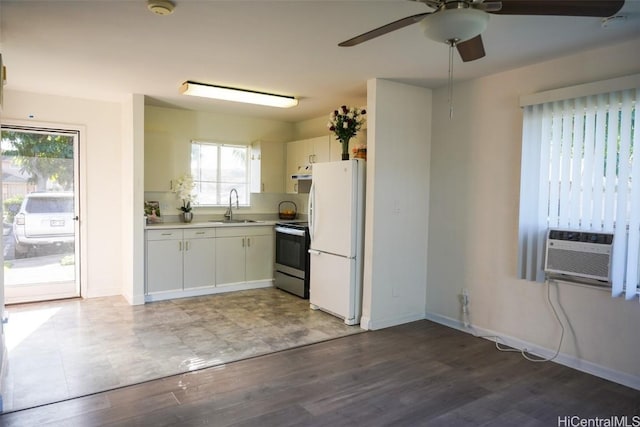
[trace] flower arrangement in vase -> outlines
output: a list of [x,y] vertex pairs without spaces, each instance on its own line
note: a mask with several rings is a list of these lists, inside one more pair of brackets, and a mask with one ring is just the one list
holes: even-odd
[[349,152],[348,150],[349,140],[356,135],[361,128],[365,121],[366,110],[364,108],[350,107],[343,105],[331,113],[329,121],[327,125],[330,131],[336,135],[336,139],[342,144],[342,160],[349,160]]
[[191,222],[193,217],[192,208],[192,201],[196,200],[192,192],[195,184],[191,175],[189,174],[185,174],[174,180],[173,192],[176,193],[181,200],[182,204],[178,209],[182,211],[182,218],[184,222]]

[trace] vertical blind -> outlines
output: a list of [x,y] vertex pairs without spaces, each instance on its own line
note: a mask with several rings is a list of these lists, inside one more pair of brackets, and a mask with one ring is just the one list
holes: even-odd
[[630,89],[524,106],[519,235],[519,277],[539,281],[545,280],[542,265],[547,228],[560,228],[591,231],[614,232],[614,239],[612,254],[612,294],[630,299],[638,294],[640,253],[640,154],[634,152],[634,141],[640,141],[640,112],[636,107],[637,89]]

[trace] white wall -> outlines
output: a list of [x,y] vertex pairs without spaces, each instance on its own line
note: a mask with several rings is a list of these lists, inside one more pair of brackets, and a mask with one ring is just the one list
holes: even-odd
[[122,188],[121,160],[122,116],[120,104],[57,96],[44,95],[6,90],[4,96],[3,120],[29,120],[83,126],[86,131],[81,134],[81,149],[86,146],[86,152],[81,153],[81,199],[86,207],[86,212],[81,212],[81,244],[83,248],[83,274],[82,292],[84,297],[94,297],[121,294],[122,264],[121,260],[122,240],[119,232],[122,228],[122,200],[120,195]]
[[[461,311],[458,295],[463,288],[469,289],[471,296],[471,322],[480,330],[491,331],[516,341],[554,352],[561,332],[548,304],[545,285],[516,279],[517,237],[519,196],[522,114],[518,106],[519,96],[545,90],[636,73],[640,68],[637,56],[629,52],[640,52],[640,41],[636,40],[466,82],[455,82],[455,109],[453,121],[448,119],[447,88],[434,91],[429,234],[428,281],[426,304],[429,318],[460,327]],[[640,307],[637,301],[614,299],[605,291],[565,284],[551,290],[552,299],[559,302],[566,329],[560,361],[640,388]]]
[[[175,195],[170,190],[169,181],[189,171],[190,165],[190,144],[193,139],[209,141],[246,144],[259,140],[269,143],[283,143],[294,140],[294,125],[288,122],[207,112],[190,111],[146,105],[145,110],[144,176],[145,200],[159,200],[162,215],[177,215],[179,202]],[[251,194],[251,208],[241,208],[240,212],[246,214],[275,213],[281,200],[292,199],[297,203],[302,200],[303,196],[275,193],[271,194]],[[223,215],[225,208],[197,208],[193,211],[196,217],[203,215]],[[299,211],[305,203],[299,203]]]
[[144,95],[132,95],[123,102],[122,115],[123,136],[122,141],[122,192],[122,231],[122,293],[129,303],[135,305],[144,304],[144,212],[143,208],[144,196]]
[[432,95],[430,90],[384,80],[376,79],[368,81],[367,122],[367,184],[364,279],[362,326],[369,329],[377,329],[424,318],[427,275],[426,271],[428,223]]

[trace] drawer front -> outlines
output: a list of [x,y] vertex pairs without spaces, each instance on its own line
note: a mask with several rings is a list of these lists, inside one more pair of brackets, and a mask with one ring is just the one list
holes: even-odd
[[212,238],[216,236],[216,228],[201,228],[199,229],[187,229],[183,230],[184,239]]
[[232,237],[241,236],[264,235],[270,235],[274,233],[274,229],[273,226],[243,226],[241,227],[219,227],[216,232],[216,237]]
[[147,233],[146,237],[148,241],[165,240],[183,240],[183,230],[179,229],[164,229],[162,230],[147,230],[146,234]]

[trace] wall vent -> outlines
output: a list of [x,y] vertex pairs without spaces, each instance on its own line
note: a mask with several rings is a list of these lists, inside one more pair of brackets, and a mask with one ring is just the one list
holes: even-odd
[[582,278],[596,280],[602,282],[610,282],[611,259],[613,239],[613,234],[609,233],[568,230],[550,229],[547,235],[544,270],[548,276],[567,276],[571,278]]

